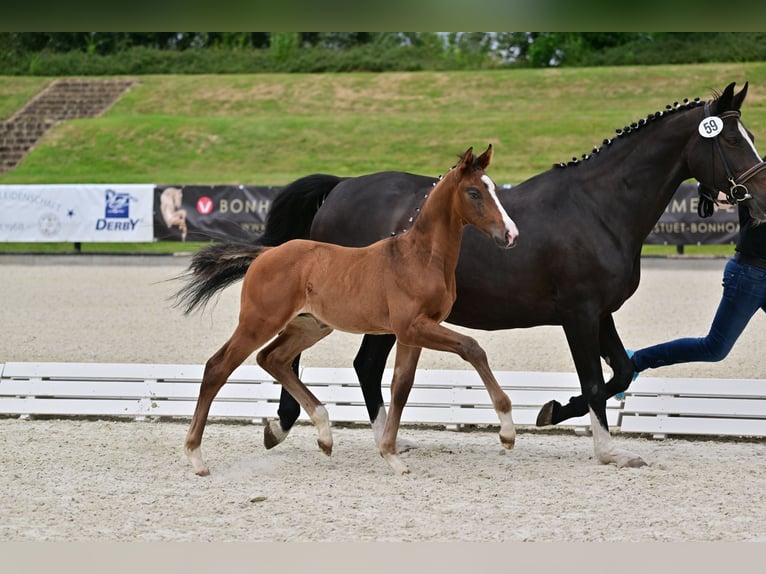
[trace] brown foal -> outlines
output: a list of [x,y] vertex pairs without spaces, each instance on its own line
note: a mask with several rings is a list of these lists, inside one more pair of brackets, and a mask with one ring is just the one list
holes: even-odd
[[394,333],[398,341],[392,385],[390,410],[379,446],[381,455],[398,474],[410,472],[397,454],[396,441],[401,415],[411,388],[422,347],[456,353],[476,369],[487,389],[500,420],[500,441],[505,448],[513,448],[516,433],[511,416],[511,401],[498,384],[489,367],[485,352],[474,339],[441,326],[456,298],[455,273],[464,225],[473,224],[503,248],[512,247],[519,232],[498,200],[495,185],[484,171],[491,161],[492,146],[477,158],[469,148],[431,191],[412,227],[406,232],[362,248],[352,248],[306,240],[295,240],[276,247],[232,245],[215,246],[215,255],[203,277],[198,264],[179,295],[192,301],[186,312],[211,293],[229,283],[215,280],[233,261],[246,262],[238,326],[228,341],[206,363],[196,407],[185,442],[185,451],[197,475],[210,474],[201,454],[201,441],[211,403],[232,372],[255,351],[277,336],[257,354],[257,362],[296,398],[318,429],[318,445],[329,456],[333,443],[327,410],[291,370],[292,359],[336,329],[357,333]]

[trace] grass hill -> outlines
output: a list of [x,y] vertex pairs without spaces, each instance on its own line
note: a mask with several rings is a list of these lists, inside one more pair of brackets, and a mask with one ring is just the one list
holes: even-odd
[[[136,76],[137,84],[102,117],[67,121],[56,125],[15,169],[0,175],[0,184],[67,183],[126,183],[282,185],[315,171],[350,176],[385,170],[400,170],[438,176],[468,147],[496,146],[490,173],[497,183],[516,183],[590,150],[617,129],[683,98],[708,98],[732,81],[751,84],[742,117],[759,141],[766,133],[766,63],[618,67],[504,70],[457,72]],[[43,77],[0,77],[0,120],[7,119],[52,80]],[[171,243],[138,245],[103,244],[89,249],[100,251],[172,251],[180,247]],[[0,251],[71,251],[71,244],[2,244]],[[729,254],[731,246],[690,246],[686,253]],[[645,246],[645,253],[675,253],[675,246]]]
[[[617,129],[682,98],[706,98],[732,81],[751,84],[742,117],[757,136],[766,133],[766,63],[664,66],[504,70],[456,72],[138,76],[132,90],[100,118],[65,121],[52,129],[16,169],[0,175],[0,183],[117,183],[281,185],[314,171],[352,176],[392,168],[437,176],[447,169],[459,152],[472,145],[478,148],[492,142],[497,147],[491,174],[499,183],[515,183],[547,169],[553,164],[587,152]],[[10,116],[50,80],[43,78],[0,77],[0,120]]]

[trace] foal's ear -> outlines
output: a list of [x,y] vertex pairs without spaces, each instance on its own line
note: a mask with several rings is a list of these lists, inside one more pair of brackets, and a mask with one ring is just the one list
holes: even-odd
[[484,170],[490,165],[493,152],[492,144],[489,144],[487,150],[482,154],[478,157],[477,162],[478,166],[483,170]]
[[459,169],[464,170],[473,166],[476,160],[476,159],[473,153],[473,148],[469,147],[463,154],[458,165]]

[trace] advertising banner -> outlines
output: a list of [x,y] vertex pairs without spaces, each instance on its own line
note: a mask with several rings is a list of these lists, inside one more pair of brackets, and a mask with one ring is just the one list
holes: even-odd
[[153,242],[152,215],[152,199],[154,184],[127,185],[108,184],[76,184],[72,185],[0,185],[0,242]]
[[182,186],[159,186],[155,188],[154,203],[154,235],[157,240],[166,241],[252,241],[263,232],[267,215],[275,195],[280,188],[263,186]]
[[687,245],[706,244],[727,244],[736,242],[739,229],[737,206],[730,205],[725,202],[716,207],[714,214],[708,218],[701,218],[697,211],[699,200],[696,183],[683,183],[674,195],[662,216],[644,243],[649,244]]
[[[0,185],[0,242],[122,242],[181,241],[252,241],[262,233],[273,199],[280,188],[268,186],[157,186],[150,184],[75,184],[71,185]],[[696,244],[727,244],[736,242],[739,226],[736,207],[724,203],[717,207],[712,217],[703,219],[697,215],[698,198],[696,183],[684,183],[679,188],[645,242],[651,244],[689,245]]]

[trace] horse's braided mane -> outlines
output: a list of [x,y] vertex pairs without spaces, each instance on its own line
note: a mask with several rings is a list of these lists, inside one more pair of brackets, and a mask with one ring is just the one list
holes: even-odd
[[[676,102],[666,105],[664,110],[649,114],[646,118],[642,118],[622,128],[616,128],[617,137],[613,139],[604,139],[601,146],[594,147],[591,153],[583,154],[581,158],[574,157],[568,162],[553,163],[553,167],[560,168],[571,167],[579,165],[582,161],[586,161],[599,154],[603,147],[611,146],[615,139],[623,138],[631,135],[650,123],[677,112],[694,108],[705,104],[698,96],[692,100],[684,99],[682,103]],[[715,100],[719,98],[720,94],[714,93]]]

